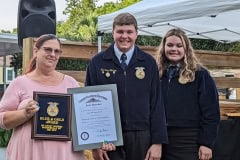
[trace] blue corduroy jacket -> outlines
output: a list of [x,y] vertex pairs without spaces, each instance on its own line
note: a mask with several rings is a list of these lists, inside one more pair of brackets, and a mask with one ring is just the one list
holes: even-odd
[[216,139],[218,126],[220,121],[220,116],[219,105],[218,92],[214,80],[206,69],[202,68],[201,70],[196,72],[195,79],[194,81],[186,84],[181,84],[178,82],[179,74],[176,74],[169,82],[169,80],[165,73],[161,79],[163,92],[165,111],[166,111],[167,125],[170,127],[195,127],[200,129],[199,138],[199,144],[212,148]]
[[154,144],[167,143],[167,137],[165,113],[162,99],[160,81],[158,70],[155,60],[152,56],[146,53],[141,50],[136,46],[133,56],[125,71],[121,68],[120,63],[114,53],[113,43],[107,50],[97,54],[90,62],[88,66],[86,79],[85,84],[86,86],[93,85],[117,84],[118,95],[120,111],[120,115],[121,119],[123,132],[127,131],[150,130],[152,138],[152,143]]

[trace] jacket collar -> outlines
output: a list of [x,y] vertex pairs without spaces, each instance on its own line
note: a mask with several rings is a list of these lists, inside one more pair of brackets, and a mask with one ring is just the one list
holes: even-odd
[[[112,45],[109,47],[104,51],[103,52],[103,59],[105,60],[109,60],[118,61],[119,64],[119,62],[117,58],[114,53],[114,44],[110,44]],[[129,64],[135,63],[135,61],[144,61],[145,59],[145,54],[144,56],[143,51],[141,51],[139,47],[135,46],[135,49],[132,57]]]

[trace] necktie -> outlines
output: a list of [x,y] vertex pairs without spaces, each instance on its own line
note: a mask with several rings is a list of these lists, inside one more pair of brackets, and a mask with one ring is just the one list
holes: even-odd
[[121,68],[124,70],[126,70],[127,64],[126,63],[127,57],[125,53],[122,53],[120,60],[121,58]]
[[167,72],[168,77],[169,81],[175,76],[176,76],[176,75],[178,71],[178,67],[174,65],[170,66],[169,65]]

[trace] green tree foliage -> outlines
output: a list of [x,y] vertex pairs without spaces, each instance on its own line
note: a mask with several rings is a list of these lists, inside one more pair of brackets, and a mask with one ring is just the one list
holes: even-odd
[[16,53],[9,59],[11,59],[10,66],[13,67],[14,67],[14,71],[16,75],[14,76],[20,75],[22,72],[22,53]]
[[192,44],[194,49],[203,50],[209,50],[218,51],[222,51],[226,52],[233,51],[232,49],[235,45],[235,43],[223,43],[212,40],[204,39],[191,39]]
[[136,45],[145,46],[158,46],[160,44],[161,40],[161,38],[156,36],[145,36],[139,35],[136,42],[138,44]]
[[71,40],[84,41],[93,41],[94,37],[96,33],[97,20],[97,16],[95,10],[95,4],[90,0],[66,0],[67,2],[67,7],[65,11],[64,10],[64,14],[68,15],[68,20],[67,18],[66,22],[60,23],[59,24],[57,28],[57,34],[61,37]]
[[1,30],[1,33],[11,33],[11,31],[7,30]]
[[14,28],[12,31],[8,30],[1,30],[0,33],[12,33],[16,34],[17,32],[17,28]]
[[120,1],[117,3],[110,2],[106,3],[102,6],[96,6],[97,1],[89,0],[66,0],[67,4],[67,6],[64,12],[65,15],[68,15],[68,19],[64,22],[59,22],[57,26],[57,34],[61,37],[70,40],[81,41],[96,42],[97,40],[97,34],[96,36],[97,28],[97,18],[98,16],[116,11],[120,9],[128,6],[139,1],[140,0],[124,0]]
[[240,43],[238,42],[234,42],[236,43],[232,43],[232,47],[230,47],[228,51],[231,52],[240,52]]
[[71,70],[82,71],[86,71],[88,63],[88,61],[84,61],[76,59],[65,59],[61,58],[58,63],[57,65],[57,69],[62,70]]
[[117,11],[121,9],[129,6],[142,0],[120,0],[118,3],[108,2],[104,4],[104,5],[97,8],[96,11],[97,9],[97,13],[98,17],[100,15],[107,14]]

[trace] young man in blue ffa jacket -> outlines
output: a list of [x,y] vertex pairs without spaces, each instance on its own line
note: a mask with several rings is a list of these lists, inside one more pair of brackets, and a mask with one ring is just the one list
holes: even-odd
[[115,17],[113,24],[113,29],[112,34],[114,39],[114,43],[104,51],[96,55],[91,61],[88,66],[85,84],[87,85],[85,86],[111,84],[117,84],[121,120],[124,145],[116,147],[116,151],[110,151],[106,153],[105,151],[98,149],[93,150],[93,156],[95,160],[145,160],[159,159],[160,160],[162,151],[162,144],[168,142],[167,138],[165,114],[163,103],[161,96],[161,88],[158,67],[154,58],[150,55],[139,49],[135,44],[138,34],[137,22],[134,16],[128,13],[122,13]]

